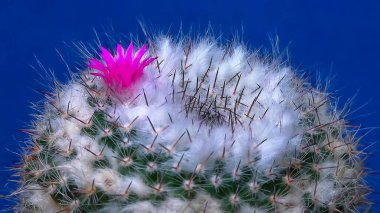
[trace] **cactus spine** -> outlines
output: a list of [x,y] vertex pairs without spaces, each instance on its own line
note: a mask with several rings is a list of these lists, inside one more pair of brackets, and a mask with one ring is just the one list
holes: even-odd
[[362,179],[363,174],[362,161],[357,148],[358,139],[353,131],[349,129],[344,117],[331,102],[327,94],[311,87],[286,64],[274,58],[261,56],[237,42],[224,46],[211,38],[174,40],[164,35],[149,41],[151,59],[144,51],[135,53],[133,57],[145,58],[146,63],[136,73],[144,71],[139,78],[128,83],[115,72],[123,72],[120,58],[129,54],[118,49],[110,54],[104,48],[100,58],[90,59],[92,65],[75,76],[67,85],[58,85],[53,92],[47,94],[42,113],[37,115],[30,133],[30,142],[24,154],[19,172],[21,186],[17,193],[19,200],[19,210],[23,212],[239,212],[354,212],[366,202],[365,198],[367,191]]

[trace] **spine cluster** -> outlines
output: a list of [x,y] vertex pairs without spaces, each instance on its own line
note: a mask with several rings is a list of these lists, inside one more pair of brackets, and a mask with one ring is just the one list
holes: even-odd
[[260,56],[257,52],[252,52],[237,42],[222,46],[216,40],[209,38],[195,40],[187,39],[175,40],[168,37],[157,37],[149,43],[151,56],[145,56],[144,73],[125,88],[118,86],[112,77],[110,62],[121,72],[117,53],[101,66],[102,60],[96,60],[104,75],[111,76],[107,83],[94,69],[94,65],[76,76],[66,85],[58,85],[54,91],[48,94],[41,114],[37,115],[31,129],[24,130],[30,134],[30,141],[19,168],[20,188],[16,193],[19,199],[19,211],[25,212],[248,212],[356,212],[366,201],[367,188],[363,183],[363,172],[361,152],[356,149],[359,139],[333,104],[327,94],[311,87],[287,65],[273,58]]

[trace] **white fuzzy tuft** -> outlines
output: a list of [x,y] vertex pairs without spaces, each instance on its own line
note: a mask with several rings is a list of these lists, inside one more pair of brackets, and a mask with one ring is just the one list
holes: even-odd
[[[158,52],[160,64],[160,73],[151,67],[147,68],[145,81],[137,86],[137,92],[130,100],[139,95],[139,96],[131,105],[128,101],[111,108],[107,112],[118,118],[123,125],[128,126],[136,118],[134,126],[145,140],[141,141],[145,145],[149,145],[157,134],[156,148],[160,148],[158,144],[167,148],[169,152],[175,152],[175,157],[179,159],[184,153],[183,168],[190,171],[209,158],[210,162],[219,157],[225,148],[229,157],[227,167],[233,169],[240,160],[247,162],[254,161],[254,157],[259,157],[257,165],[263,169],[269,168],[275,160],[280,159],[285,152],[299,146],[300,138],[296,137],[302,130],[298,125],[300,115],[294,110],[294,105],[300,102],[300,95],[295,90],[292,69],[273,63],[265,63],[241,46],[237,46],[230,50],[231,54],[226,54],[226,50],[222,48],[213,40],[207,39],[192,44],[190,53],[186,56],[187,44],[175,44],[168,38],[157,39],[155,48]],[[203,122],[197,118],[196,112],[186,115],[181,91],[174,91],[175,95],[173,97],[173,88],[179,88],[182,83],[181,70],[186,60],[187,67],[186,78],[190,80],[187,86],[188,91],[195,91],[197,78],[200,82],[207,69],[207,84],[213,87],[216,74],[215,87],[210,93],[221,96],[223,82],[232,81],[225,88],[224,94],[237,99],[240,92],[244,92],[240,100],[241,104],[237,108],[239,115],[249,114],[254,119],[244,116],[240,118],[242,125],[236,124],[233,131],[226,122],[220,125],[211,125]],[[250,111],[249,108],[256,97],[256,102]],[[228,105],[234,105],[235,100],[231,100]],[[201,95],[205,95],[206,91],[200,91]],[[240,76],[239,84],[236,76]],[[178,86],[173,87],[172,83]]]

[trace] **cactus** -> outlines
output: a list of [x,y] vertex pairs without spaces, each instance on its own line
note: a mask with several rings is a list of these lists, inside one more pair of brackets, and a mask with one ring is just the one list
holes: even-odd
[[368,189],[363,180],[364,171],[362,154],[358,149],[359,138],[326,92],[312,87],[287,64],[277,56],[263,56],[257,51],[251,51],[240,42],[232,42],[224,45],[218,40],[210,37],[195,39],[185,38],[175,39],[165,36],[159,36],[148,40],[149,52],[146,45],[135,52],[132,42],[126,50],[119,43],[115,49],[101,47],[101,53],[93,56],[86,51],[87,68],[73,76],[70,82],[64,85],[56,83],[54,91],[47,93],[41,112],[36,116],[31,129],[24,130],[30,134],[30,140],[19,167],[20,187],[15,193],[18,198],[18,210],[24,212],[256,212],[355,212],[367,203],[366,197]]

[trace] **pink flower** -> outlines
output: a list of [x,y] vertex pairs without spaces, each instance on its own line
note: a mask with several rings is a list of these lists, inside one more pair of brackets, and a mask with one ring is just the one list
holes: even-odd
[[103,79],[107,86],[114,90],[116,92],[120,94],[138,80],[142,76],[144,68],[157,58],[146,57],[145,59],[141,60],[145,54],[148,46],[144,45],[133,55],[133,45],[132,41],[126,50],[118,43],[116,50],[116,54],[112,55],[108,50],[101,46],[101,51],[102,51],[100,55],[102,60],[90,59],[88,67],[95,70],[100,71],[91,73],[92,75],[101,77]]

